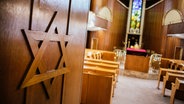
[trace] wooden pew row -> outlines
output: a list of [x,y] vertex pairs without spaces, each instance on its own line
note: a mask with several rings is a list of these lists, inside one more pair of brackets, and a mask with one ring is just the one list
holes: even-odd
[[119,69],[120,63],[118,62],[103,60],[99,60],[86,58],[84,59],[84,63],[83,70],[84,68],[83,72],[94,72],[99,74],[108,75],[112,75],[113,77],[113,97],[114,95],[114,90],[116,86],[116,84],[118,80]]
[[118,75],[119,73],[120,62],[111,61],[105,60],[98,60],[94,59],[86,58],[84,60],[84,64],[87,65],[95,66],[104,67],[105,69],[105,67],[109,69],[114,69],[112,70],[116,69]]
[[165,76],[167,72],[174,73],[179,73],[184,74],[184,71],[174,70],[167,68],[160,68],[158,76],[158,83],[157,87],[159,90],[160,82],[161,81],[163,81],[163,77]]
[[171,66],[170,67],[175,70],[184,70],[184,64],[182,60],[172,60],[171,62]]
[[[93,50],[87,49],[85,51],[85,55],[83,69],[83,74],[84,76],[88,76],[88,82],[84,82],[87,80],[83,79],[82,93],[82,99],[81,103],[84,104],[110,104],[111,102],[111,100],[114,94],[114,88],[116,87],[116,83],[118,78],[120,62],[116,62],[114,61],[115,53],[113,52],[97,50]],[[109,76],[111,77],[112,81],[112,83],[110,84],[105,83],[109,80]],[[90,79],[89,76],[93,77],[93,80]],[[104,86],[108,87],[108,89],[104,90],[105,89]],[[107,94],[110,90],[111,94],[112,95]],[[103,94],[107,95],[106,98]],[[95,83],[101,83],[99,84],[94,84]],[[88,83],[87,86],[86,85],[85,87],[86,83]],[[89,90],[89,86],[90,88],[92,90]],[[100,88],[104,88],[100,90],[99,90]],[[99,91],[96,93],[97,89]],[[110,87],[111,85],[111,89],[109,89]],[[100,84],[104,83],[103,85]],[[95,81],[94,79],[95,77]],[[91,84],[92,82],[93,84]],[[88,92],[86,91],[88,90]],[[106,103],[105,101],[106,99]],[[102,82],[99,82],[100,81]],[[87,87],[87,90],[86,89]],[[109,97],[110,96],[110,99]]]
[[183,95],[183,96],[179,96],[180,99],[184,99],[184,85],[184,80],[183,80],[176,78],[176,79],[175,83],[172,83],[172,87],[170,100],[170,104],[174,104],[174,100],[176,96],[177,98],[176,94],[179,93],[183,93],[180,95]]
[[164,68],[168,68],[176,70],[184,70],[184,61],[183,60],[179,60],[167,58],[161,58],[161,67]]
[[98,50],[92,49],[85,49],[85,58],[89,58],[98,59],[105,60],[114,61],[116,57],[116,53],[111,51]]
[[113,83],[113,76],[111,75],[101,74],[94,72],[83,72],[83,80],[82,91],[81,104],[111,104],[112,102]]
[[176,78],[183,79],[184,79],[184,74],[182,73],[179,74],[177,73],[178,74],[174,73],[166,72],[166,76],[164,76],[163,83],[162,95],[165,96],[165,89],[168,88],[166,89],[171,89],[172,85],[172,83],[174,83],[176,79]]

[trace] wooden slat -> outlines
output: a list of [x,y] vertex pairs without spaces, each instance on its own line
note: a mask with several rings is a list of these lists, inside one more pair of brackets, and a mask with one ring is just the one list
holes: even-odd
[[118,65],[114,65],[102,63],[98,63],[94,62],[84,61],[84,64],[87,65],[100,66],[110,68],[119,68],[119,66]]
[[[86,94],[83,90],[82,100],[81,102],[85,104],[89,103],[92,104],[109,104],[111,101],[111,99],[114,94],[114,89],[116,86],[117,79],[119,71],[120,62],[116,62],[113,60],[105,60],[108,59],[114,59],[115,54],[114,53],[114,52],[107,51],[95,50],[89,50],[87,49],[85,50],[86,54],[86,56],[88,52],[93,53],[101,53],[103,58],[97,59],[87,58],[87,56],[85,57],[84,62],[83,69],[83,74],[87,74],[92,75],[96,77],[112,77],[113,81],[111,85],[112,89],[110,92],[112,93],[111,96],[107,95],[111,98],[109,98],[108,99],[103,96],[102,95],[101,99],[105,99],[109,102],[102,102],[97,99],[89,97],[90,96],[87,91]],[[99,89],[94,87],[90,90],[97,90]],[[105,56],[107,58],[103,59],[104,55],[105,53],[108,57]],[[101,96],[101,93],[99,93],[94,96]],[[102,80],[104,81],[100,83],[104,83],[108,80]],[[95,102],[91,101],[91,99],[97,100]],[[88,85],[88,87],[92,87],[91,85]],[[91,81],[88,83],[92,83]],[[83,86],[83,87],[87,86],[87,85]],[[102,86],[98,86],[96,87],[100,87]],[[85,88],[82,89],[85,90]],[[108,92],[110,91],[108,90],[107,90]],[[91,93],[91,92],[92,91],[88,92]],[[108,86],[110,85],[105,85]],[[100,80],[99,78],[98,80]],[[84,83],[86,83],[85,81]],[[108,100],[110,99],[110,101]],[[108,55],[109,54],[111,55]]]
[[[111,28],[107,28],[107,30],[105,31],[90,31],[88,35],[89,41],[87,41],[87,47],[90,48],[92,38],[98,38],[98,43],[99,41],[98,48],[98,49],[105,50],[113,50],[113,46],[114,48],[115,46],[119,48],[119,47],[123,47],[121,42],[125,40],[125,35],[120,35],[122,34],[126,34],[126,28],[128,13],[128,9],[124,7],[116,0],[100,0],[103,2],[98,2],[98,0],[92,0],[91,3],[91,10],[95,12],[96,13],[100,10],[98,9],[104,7],[102,6],[107,6],[112,12],[113,10],[112,16],[113,14],[113,20],[112,24],[110,21],[108,24]],[[108,4],[105,3],[108,2]],[[109,5],[110,4],[112,5]]]
[[66,73],[70,72],[71,71],[67,68],[62,68],[64,69],[52,70],[51,70],[45,73],[37,75],[35,75],[26,83],[21,86],[23,88],[33,85],[46,80],[52,78],[59,76]]
[[47,35],[44,40],[35,58],[33,61],[33,62],[31,66],[25,79],[24,80],[22,87],[23,86],[24,86],[27,81],[28,83],[28,79],[29,81],[33,75],[34,75],[37,68],[40,63],[44,53],[48,45],[49,41],[49,35]]
[[[44,80],[42,79],[54,78],[52,77],[58,74],[48,73],[48,72],[44,74],[42,73],[44,72],[48,69],[42,67],[45,67],[44,63],[42,62],[42,58],[48,45],[52,38],[52,36],[53,34],[55,38],[56,35],[58,36],[56,40],[54,41],[58,40],[60,44],[60,47],[62,50],[63,55],[62,58],[59,63],[58,69],[62,68],[63,66],[64,61],[65,63],[66,68],[68,66],[66,49],[64,39],[64,37],[69,37],[67,36],[61,35],[59,34],[54,34],[46,33],[38,31],[31,31],[27,30],[26,33],[27,38],[31,47],[32,52],[34,56],[35,57],[29,70],[25,79],[24,80],[23,84],[22,84],[21,88],[28,87],[28,85],[30,86],[32,84],[36,84],[36,82],[40,82]],[[37,68],[39,68],[39,70],[41,73],[42,74],[35,76],[41,78],[35,78],[40,80],[35,81],[33,80],[35,77],[34,75],[35,73]],[[41,45],[39,49],[35,42],[37,40],[33,39],[35,38],[39,40],[43,39],[43,43]],[[48,93],[49,93],[48,89],[49,85],[48,83],[47,85],[45,81],[44,84]],[[47,78],[43,78],[43,76],[47,76]],[[42,37],[38,37],[39,34]],[[58,72],[56,71],[60,72],[60,70],[55,71]],[[52,75],[49,77],[48,75]],[[59,73],[58,73],[59,75],[61,74]],[[54,82],[54,79],[53,80]]]
[[88,58],[83,59],[86,61],[89,61],[101,63],[105,63],[118,65],[121,63],[114,61],[102,60],[100,60]]
[[33,39],[39,41],[44,40],[44,39],[46,35],[50,35],[50,36],[49,40],[52,41],[60,41],[60,37],[58,36],[63,36],[65,39],[65,41],[68,41],[70,36],[72,35],[58,34],[52,33],[48,33],[40,31],[35,31],[25,30],[25,32],[31,35]]
[[106,68],[103,68],[95,66],[90,66],[84,65],[83,67],[85,72],[87,70],[95,71],[104,72],[114,74],[116,74],[116,70],[110,70]]
[[[33,32],[29,30],[24,30],[28,39],[28,40],[30,44],[31,50],[34,57],[36,57],[37,54],[39,50],[39,48],[36,41],[34,40],[34,36],[31,35],[41,36],[45,36],[40,34],[44,33],[42,32],[37,31]],[[45,62],[46,61],[40,60],[40,64],[38,66],[39,72],[42,73],[46,72],[48,70]],[[45,86],[47,94],[48,94],[49,97],[51,94],[50,85],[51,87],[50,81],[44,81],[43,84]],[[43,37],[42,41],[44,39]],[[39,33],[36,33],[37,32]],[[27,35],[28,34],[30,35]]]

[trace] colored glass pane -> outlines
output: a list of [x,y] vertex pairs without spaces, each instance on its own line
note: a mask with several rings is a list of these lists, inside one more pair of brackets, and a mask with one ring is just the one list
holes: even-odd
[[130,26],[130,33],[140,33],[140,27],[141,21],[142,7],[142,2],[143,4],[142,0],[133,0],[132,7],[131,17]]

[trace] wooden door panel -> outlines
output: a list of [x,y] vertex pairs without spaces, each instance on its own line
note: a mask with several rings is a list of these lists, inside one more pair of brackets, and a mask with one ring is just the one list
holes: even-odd
[[73,37],[72,38],[71,44],[69,44],[67,50],[68,54],[69,62],[71,66],[71,72],[66,74],[65,77],[63,97],[63,104],[80,104],[82,80],[82,74],[84,55],[84,51],[86,41],[87,33],[87,19],[91,0],[71,0],[71,6],[70,19],[68,27],[68,34],[72,34]]
[[[0,25],[1,23],[0,32],[0,77],[1,82],[0,91],[0,104],[74,104],[79,103],[80,95],[80,91],[82,75],[82,67],[83,57],[85,45],[87,18],[88,13],[89,9],[90,0],[48,0],[1,0],[0,5]],[[64,67],[65,70],[66,68],[70,69],[69,74],[65,75],[69,71],[62,71]],[[31,36],[32,42],[29,41]],[[61,37],[63,36],[68,36],[65,38]],[[75,81],[72,83],[70,82]]]
[[61,94],[62,90],[61,92],[62,84],[62,78],[60,77],[58,77],[54,80],[56,80],[54,84],[52,84],[52,90],[49,96],[46,94],[46,90],[42,84],[39,84],[28,87],[26,93],[26,104],[54,104],[52,103],[57,104],[62,104],[61,98]]
[[[28,68],[27,74],[23,82],[21,87],[29,87],[27,88],[26,97],[26,103],[31,104],[42,104],[51,102],[57,104],[62,103],[62,79],[62,74],[56,74],[60,71],[58,70],[65,70],[61,68],[64,67],[64,62],[66,65],[66,61],[65,57],[67,57],[65,50],[66,47],[62,44],[65,44],[64,41],[58,41],[57,39],[60,39],[61,36],[67,35],[66,32],[67,22],[62,23],[64,22],[63,21],[67,21],[68,18],[63,18],[61,17],[61,11],[63,17],[67,17],[69,12],[68,9],[69,2],[65,1],[65,5],[63,5],[64,0],[57,1],[55,0],[52,2],[48,0],[36,0],[32,1],[30,19],[30,23],[29,27],[30,31],[25,30],[25,34],[32,51],[34,57],[29,69]],[[37,40],[33,37],[35,34],[39,36],[40,35],[45,35],[45,37],[38,39],[37,37]],[[53,39],[54,36],[59,36],[58,38],[54,40]],[[35,40],[39,41],[38,42],[33,46]],[[34,73],[38,74],[35,77]],[[42,74],[44,74],[45,75],[41,78]],[[38,80],[42,81],[44,81],[40,83]],[[55,71],[55,75],[54,73],[52,74],[53,71]],[[31,39],[29,38],[33,38],[36,40]],[[35,48],[35,47],[40,47],[36,49]],[[61,20],[57,18],[62,18]],[[31,35],[32,37],[29,36]],[[40,78],[35,78],[38,77]]]

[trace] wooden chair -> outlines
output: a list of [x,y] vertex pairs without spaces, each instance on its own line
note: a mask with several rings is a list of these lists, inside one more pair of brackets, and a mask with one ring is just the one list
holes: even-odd
[[163,84],[162,95],[165,96],[165,89],[168,88],[166,89],[171,89],[173,81],[174,83],[177,77],[178,78],[184,79],[184,74],[182,73],[179,74],[178,72],[177,74],[175,73],[166,72],[166,76],[164,76]]
[[[177,77],[175,83],[172,83],[171,97],[170,97],[170,104],[174,104],[174,99],[175,99],[175,97],[177,97],[176,95],[177,95],[177,93],[182,93],[180,94],[181,96],[179,96],[180,99],[184,99],[184,80],[178,79]],[[179,95],[179,94],[178,94]],[[183,95],[183,96],[182,96]]]
[[184,71],[173,70],[168,68],[160,68],[158,76],[158,83],[157,87],[159,90],[160,82],[163,81],[163,77],[165,76],[167,72],[174,73],[180,73],[184,74]]

